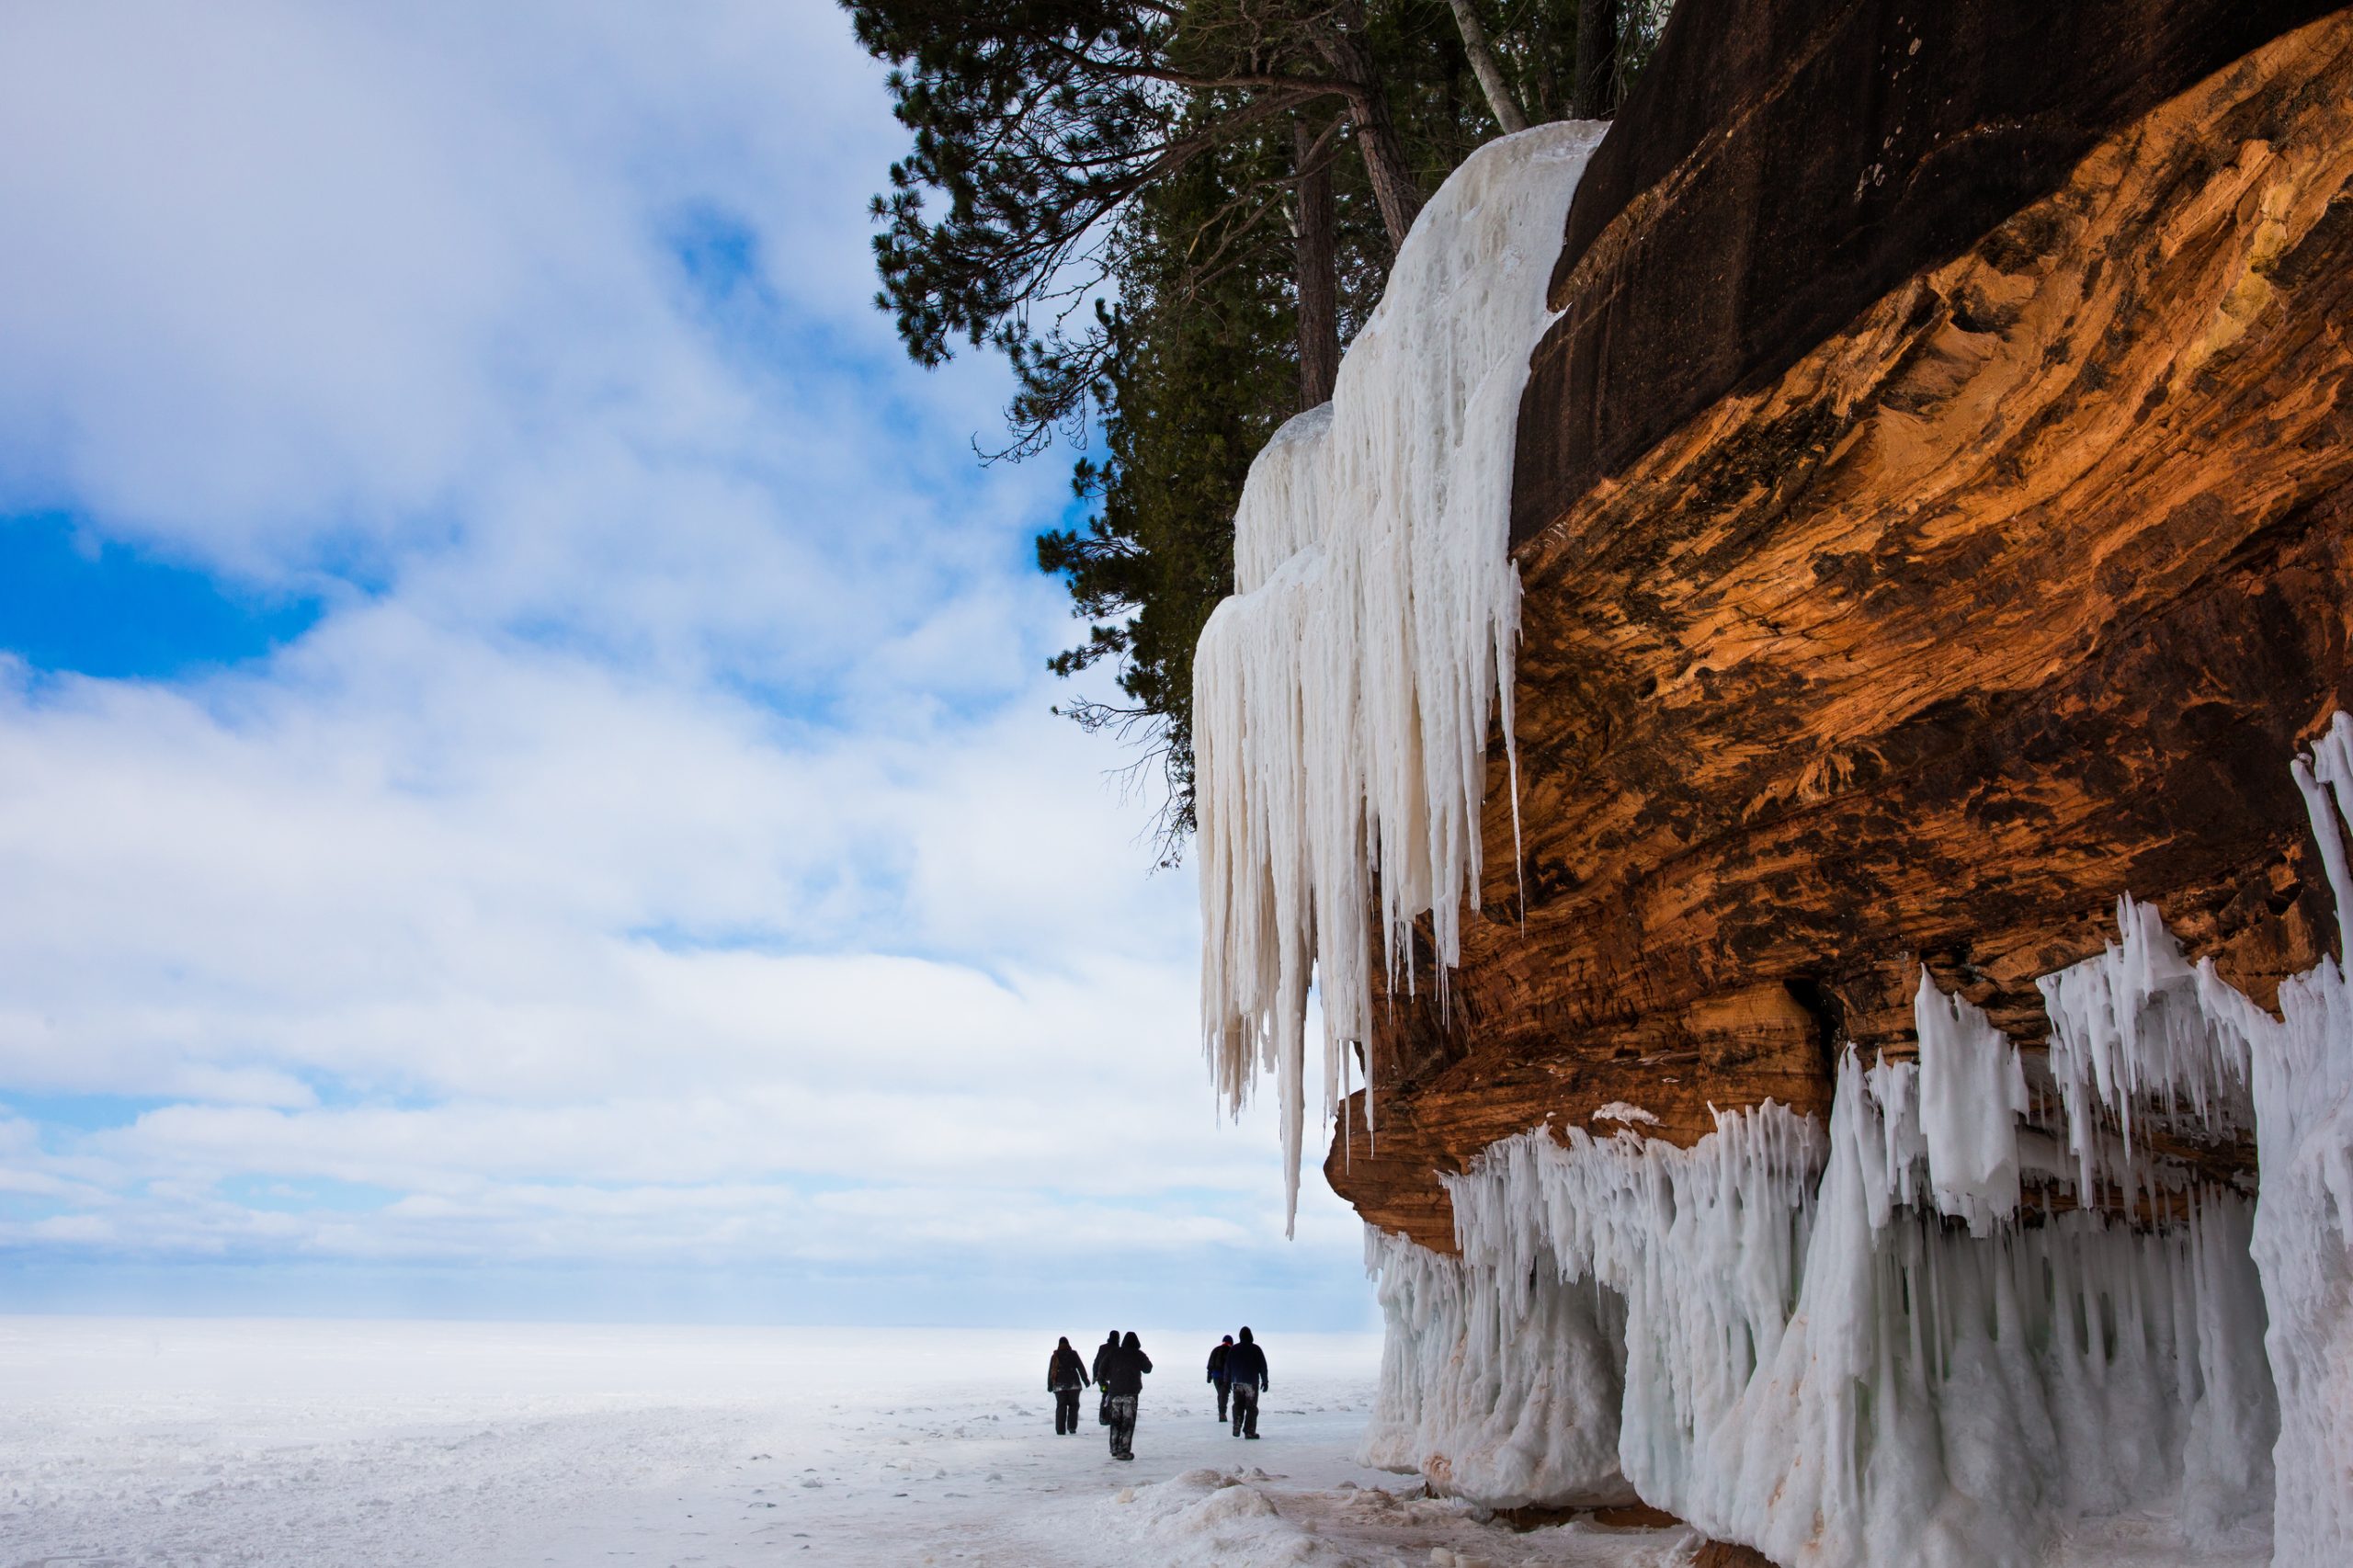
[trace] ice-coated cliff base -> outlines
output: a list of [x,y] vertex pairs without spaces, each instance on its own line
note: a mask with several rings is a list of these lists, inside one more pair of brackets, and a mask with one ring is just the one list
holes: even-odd
[[[1728,1115],[1694,1147],[1546,1127],[1498,1143],[1449,1186],[1461,1256],[1449,1258],[1377,1232],[1368,1244],[1391,1336],[1365,1457],[1498,1504],[1596,1498],[1625,1486],[1704,1531],[1804,1568],[1904,1563],[1951,1568],[2042,1563],[2097,1520],[2161,1518],[2177,1561],[2268,1559],[2300,1568],[2353,1562],[2353,989],[2335,959],[2283,984],[2276,1017],[2182,954],[2154,908],[2125,899],[2108,950],[2047,979],[2046,1094],[2031,1096],[2018,1049],[1974,1008],[1921,981],[1917,1062],[1842,1061],[1828,1129],[1772,1105]],[[2343,911],[2353,906],[2342,835],[2353,801],[2353,722],[2342,715],[2296,772]],[[2222,1142],[2253,1131],[2260,1190],[2201,1180],[2147,1151],[2152,1135]]]

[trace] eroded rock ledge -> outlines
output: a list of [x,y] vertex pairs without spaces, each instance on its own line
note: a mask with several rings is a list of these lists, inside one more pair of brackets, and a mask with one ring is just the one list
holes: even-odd
[[[1826,1119],[1837,1043],[1908,1056],[1918,973],[1979,1005],[2029,1056],[2049,1030],[2033,980],[2098,951],[2129,890],[2257,1003],[2327,949],[2330,904],[2282,759],[2353,699],[2347,653],[2353,474],[2353,15],[2313,6],[2123,5],[2065,7],[1956,4],[1916,28],[1896,6],[1685,2],[1651,82],[1603,147],[1570,215],[1566,315],[1539,353],[1522,411],[1513,506],[1525,599],[1516,693],[1523,853],[1517,865],[1502,748],[1491,747],[1483,896],[1441,1011],[1428,984],[1374,1007],[1378,1146],[1356,1101],[1325,1172],[1369,1220],[1443,1254],[1456,1246],[1444,1176],[1497,1141],[1543,1123],[1608,1131],[1594,1112],[1627,1101],[1657,1118],[1643,1132],[1688,1145],[1727,1111],[1771,1100]],[[1708,94],[1671,98],[1681,58],[1713,40],[1744,40]],[[2006,101],[1968,53],[1995,44],[2037,62]],[[2169,1151],[2206,1176],[2245,1174],[2252,1150],[2225,1142]],[[1862,119],[1809,139],[1826,70]],[[2063,116],[2034,103],[2087,84]]]

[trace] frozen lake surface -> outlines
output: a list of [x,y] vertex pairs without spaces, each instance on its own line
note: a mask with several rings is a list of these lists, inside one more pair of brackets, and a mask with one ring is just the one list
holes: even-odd
[[[0,1568],[283,1564],[314,1568],[757,1563],[1294,1565],[1667,1563],[1682,1557],[1682,1531],[1614,1531],[1584,1523],[1515,1533],[1352,1460],[1377,1381],[1378,1336],[1267,1335],[1274,1382],[1256,1444],[1230,1437],[1199,1370],[1214,1333],[1142,1331],[1159,1369],[1147,1381],[1134,1463],[1112,1462],[1090,1398],[1080,1435],[1056,1437],[1043,1381],[1053,1333],[0,1317]],[[1105,1326],[1070,1325],[1071,1339],[1090,1355]]]

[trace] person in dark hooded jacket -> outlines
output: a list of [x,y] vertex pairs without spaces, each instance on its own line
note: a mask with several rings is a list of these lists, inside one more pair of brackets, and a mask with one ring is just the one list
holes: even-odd
[[1239,1331],[1239,1341],[1228,1354],[1225,1365],[1232,1389],[1231,1433],[1251,1439],[1257,1439],[1256,1427],[1260,1392],[1271,1386],[1264,1350],[1254,1342],[1252,1332],[1246,1325]]
[[1098,1425],[1110,1426],[1110,1390],[1104,1373],[1104,1359],[1107,1354],[1118,1352],[1120,1342],[1120,1331],[1115,1330],[1108,1333],[1103,1345],[1097,1347],[1093,1359],[1092,1372],[1095,1381],[1101,1389],[1101,1397],[1098,1408]]
[[1207,1381],[1215,1387],[1217,1398],[1216,1417],[1222,1422],[1226,1421],[1230,1379],[1227,1369],[1227,1360],[1234,1341],[1233,1336],[1228,1334],[1209,1354],[1207,1365]]
[[1132,1445],[1137,1421],[1142,1378],[1153,1369],[1152,1362],[1142,1350],[1138,1335],[1130,1331],[1117,1348],[1106,1346],[1097,1360],[1099,1380],[1105,1391],[1110,1417],[1110,1454],[1114,1460],[1133,1460]]
[[1063,1336],[1050,1358],[1047,1388],[1055,1397],[1055,1430],[1057,1435],[1074,1434],[1078,1426],[1078,1412],[1081,1391],[1089,1381],[1087,1369],[1067,1337]]

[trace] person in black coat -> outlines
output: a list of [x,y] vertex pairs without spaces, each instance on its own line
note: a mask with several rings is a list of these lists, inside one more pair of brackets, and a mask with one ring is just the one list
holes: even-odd
[[1057,1435],[1074,1434],[1078,1426],[1078,1412],[1081,1391],[1089,1382],[1088,1370],[1067,1337],[1063,1336],[1050,1358],[1047,1386],[1055,1398],[1055,1430]]
[[1271,1387],[1264,1349],[1254,1342],[1252,1331],[1245,1325],[1239,1332],[1239,1342],[1229,1351],[1224,1367],[1231,1383],[1232,1402],[1231,1427],[1233,1434],[1256,1440],[1260,1392]]
[[1207,1364],[1207,1381],[1215,1387],[1217,1398],[1217,1417],[1222,1423],[1226,1419],[1230,1380],[1227,1370],[1227,1358],[1234,1342],[1233,1335],[1228,1335],[1210,1352]]
[[1097,1347],[1093,1359],[1092,1373],[1095,1382],[1101,1388],[1101,1399],[1098,1408],[1098,1425],[1110,1426],[1110,1390],[1104,1374],[1104,1358],[1107,1354],[1115,1352],[1120,1348],[1120,1335],[1118,1330],[1108,1332],[1103,1345]]
[[1118,1347],[1106,1346],[1097,1358],[1098,1378],[1105,1392],[1110,1427],[1109,1442],[1111,1458],[1120,1460],[1133,1460],[1132,1442],[1137,1422],[1142,1377],[1153,1370],[1153,1364],[1142,1348],[1138,1335],[1130,1331]]

